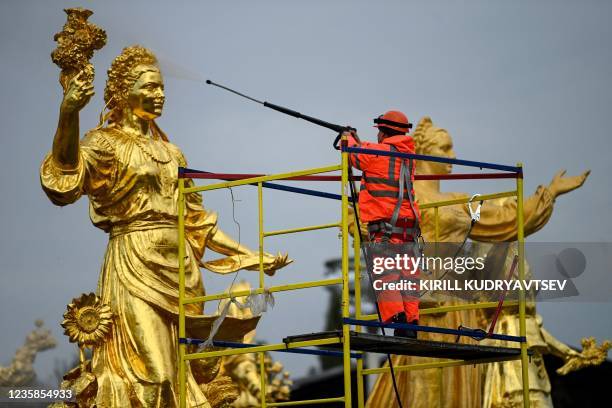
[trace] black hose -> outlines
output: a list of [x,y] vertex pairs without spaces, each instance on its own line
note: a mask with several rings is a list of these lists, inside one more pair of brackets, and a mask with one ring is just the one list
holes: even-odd
[[332,130],[338,133],[352,129],[352,128],[331,123],[308,115],[303,114],[294,110],[278,105],[265,101],[261,101],[248,95],[242,93],[223,85],[219,84],[208,79],[206,80],[206,84],[218,87],[234,94],[242,97],[271,109],[275,110],[281,113],[300,119],[302,119],[309,122]]

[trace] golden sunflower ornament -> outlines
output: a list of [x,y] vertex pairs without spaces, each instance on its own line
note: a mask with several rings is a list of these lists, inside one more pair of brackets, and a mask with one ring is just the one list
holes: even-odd
[[72,303],[67,305],[67,311],[63,314],[64,319],[61,325],[65,330],[63,333],[69,337],[70,342],[77,342],[80,347],[92,347],[100,344],[109,332],[112,324],[113,315],[109,306],[102,303],[101,299],[93,293],[83,294],[78,298],[73,299]]

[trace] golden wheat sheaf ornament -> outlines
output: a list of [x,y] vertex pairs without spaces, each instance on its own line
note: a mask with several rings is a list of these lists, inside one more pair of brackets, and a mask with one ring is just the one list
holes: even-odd
[[63,314],[64,319],[61,325],[65,330],[64,334],[68,336],[70,341],[78,343],[79,347],[92,347],[101,344],[111,329],[113,315],[109,306],[102,303],[101,299],[93,293],[83,294],[78,298],[73,299],[72,303],[67,305],[67,311]]

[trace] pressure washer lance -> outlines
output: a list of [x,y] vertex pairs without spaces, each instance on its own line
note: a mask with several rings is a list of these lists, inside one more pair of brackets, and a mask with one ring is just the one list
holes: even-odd
[[[262,105],[266,107],[296,118],[305,120],[312,123],[329,129],[335,131],[337,135],[333,143],[334,149],[339,150],[338,142],[340,141],[343,132],[348,131],[355,131],[357,130],[349,126],[343,126],[324,121],[281,106],[264,101],[259,100],[222,85],[214,82],[210,80],[206,80],[206,84],[215,86]],[[364,242],[359,226],[359,221],[357,208],[355,200],[356,194],[356,189],[353,183],[352,171],[349,166],[349,177],[351,190],[352,202],[356,219],[356,227],[360,234],[361,242]],[[386,354],[388,362],[394,390],[399,408],[403,408],[397,386],[393,364],[390,354]],[[382,323],[379,307],[377,302],[375,302],[379,319]],[[386,336],[385,329],[381,328],[383,336]]]
[[338,143],[343,132],[352,130],[355,131],[357,130],[349,126],[343,126],[331,123],[311,116],[305,115],[294,110],[265,101],[261,101],[250,96],[244,94],[220,84],[214,82],[210,80],[206,80],[206,84],[212,85],[220,88],[252,101],[279,112],[300,119],[310,122],[319,126],[327,128],[337,133],[336,139],[335,139],[333,144],[337,151],[338,149]]

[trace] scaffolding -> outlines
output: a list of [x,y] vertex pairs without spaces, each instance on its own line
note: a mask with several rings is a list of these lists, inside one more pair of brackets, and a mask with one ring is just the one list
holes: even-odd
[[[349,266],[349,181],[349,154],[356,153],[398,157],[402,159],[431,161],[496,170],[501,172],[439,175],[416,175],[415,180],[498,179],[516,179],[516,190],[479,196],[477,200],[490,200],[505,197],[517,197],[518,279],[525,281],[524,248],[523,178],[522,165],[512,166],[431,156],[348,147],[346,137],[342,137],[340,164],[273,175],[243,174],[217,174],[179,167],[178,221],[179,237],[178,257],[179,261],[179,396],[181,408],[186,408],[186,387],[187,363],[192,360],[251,353],[257,353],[261,379],[261,408],[333,403],[343,403],[345,408],[352,407],[351,382],[351,359],[356,360],[357,407],[365,406],[364,376],[389,372],[389,367],[363,368],[363,353],[371,352],[439,357],[440,361],[393,367],[394,371],[428,369],[435,368],[439,370],[448,367],[514,360],[522,360],[523,407],[529,408],[528,351],[526,336],[526,296],[524,288],[520,291],[518,301],[506,302],[504,306],[519,306],[519,336],[492,335],[487,338],[520,342],[520,348],[482,346],[385,337],[361,332],[364,326],[391,327],[406,327],[422,331],[468,336],[473,333],[445,328],[377,323],[378,316],[362,314],[361,296],[360,255],[361,242],[358,228],[354,228],[352,249],[354,253],[353,262],[355,292],[354,317],[350,317]],[[186,298],[185,291],[185,194],[240,186],[257,185],[259,229],[259,286],[254,289]],[[330,285],[342,285],[341,299],[342,329],[337,331],[285,337],[282,343],[270,344],[247,344],[215,340],[214,345],[228,349],[187,353],[188,344],[201,344],[204,340],[187,337],[185,305],[259,294],[289,291]],[[317,230],[329,228],[341,228],[341,278],[319,280],[265,287],[264,270],[264,238],[271,236]],[[284,402],[266,402],[266,390],[265,353],[271,351],[318,355],[331,355],[343,358],[344,393],[338,397]],[[263,188],[267,188],[333,199],[341,201],[341,222],[271,231],[264,230]],[[340,194],[335,194],[273,183],[278,180],[323,181],[340,181]],[[428,314],[498,307],[498,302],[481,302],[421,309],[419,314]],[[433,208],[435,220],[435,242],[439,236],[439,207],[469,203],[468,197],[419,205],[421,209]],[[201,186],[186,186],[187,179],[216,179],[224,182]],[[320,174],[341,171],[341,176]],[[314,349],[310,347],[324,347],[327,349]]]

